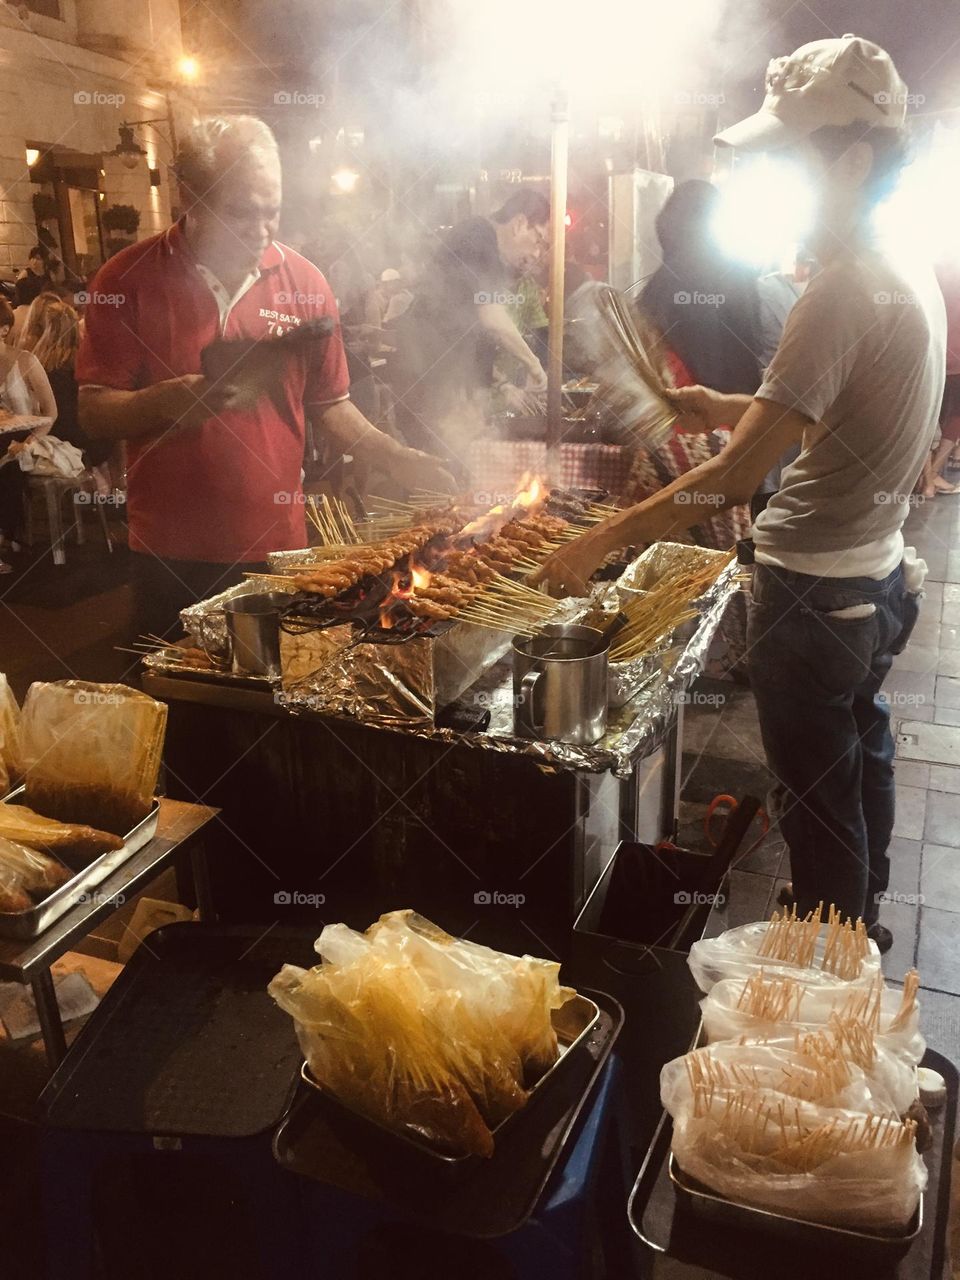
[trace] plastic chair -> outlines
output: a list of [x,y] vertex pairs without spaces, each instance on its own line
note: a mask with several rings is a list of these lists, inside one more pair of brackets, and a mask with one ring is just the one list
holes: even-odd
[[39,491],[43,494],[46,507],[51,547],[55,565],[66,564],[65,543],[65,530],[62,514],[62,502],[64,495],[71,494],[76,518],[69,527],[76,528],[78,546],[85,542],[83,512],[85,507],[92,506],[96,509],[107,550],[111,554],[113,550],[103,502],[99,501],[95,482],[90,472],[86,471],[79,476],[72,478],[57,476],[27,476],[26,543],[32,546],[34,542],[33,492]]

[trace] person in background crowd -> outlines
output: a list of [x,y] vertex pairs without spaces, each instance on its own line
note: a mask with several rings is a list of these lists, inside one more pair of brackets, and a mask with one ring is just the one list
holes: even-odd
[[27,266],[15,282],[14,299],[13,304],[15,308],[29,305],[43,291],[50,288],[51,282],[49,267],[51,256],[49,250],[41,244],[36,244],[29,252]]
[[645,501],[618,514],[554,554],[537,575],[567,593],[583,593],[586,581],[613,550],[669,537],[697,522],[700,503],[742,503],[789,446],[802,443],[799,457],[783,474],[781,488],[753,525],[756,561],[748,635],[750,673],[768,765],[784,793],[779,825],[789,847],[794,902],[801,917],[822,901],[854,920],[860,917],[882,953],[894,940],[878,916],[890,873],[889,847],[896,815],[890,706],[879,694],[895,654],[902,651],[918,618],[923,569],[902,539],[909,497],[933,437],[944,383],[946,332],[945,304],[930,264],[898,262],[877,239],[874,213],[895,187],[905,160],[906,88],[888,54],[870,41],[852,35],[813,42],[768,66],[765,98],[759,113],[718,135],[718,143],[754,151],[786,149],[804,169],[818,205],[810,246],[821,267],[790,314],[780,345],[756,397],[725,395],[698,386],[675,392],[677,406],[707,430],[719,423],[736,424],[728,448]]
[[90,439],[80,425],[78,409],[78,391],[75,373],[75,365],[81,337],[80,319],[76,311],[66,302],[61,301],[45,307],[43,328],[31,352],[45,370],[56,403],[55,435],[83,452],[85,466],[92,469],[103,467],[114,448],[110,443]]
[[405,286],[401,272],[394,268],[387,268],[382,273],[374,291],[374,300],[377,312],[376,319],[379,329],[391,325],[408,309],[413,300],[413,292]]
[[180,609],[242,580],[244,569],[262,567],[269,551],[301,548],[307,544],[301,476],[308,414],[319,436],[335,439],[341,450],[381,468],[404,486],[451,490],[454,482],[438,460],[402,446],[371,425],[351,402],[341,333],[278,353],[273,390],[249,402],[229,376],[214,381],[201,374],[201,352],[217,340],[267,340],[279,323],[286,331],[313,319],[339,319],[333,292],[323,275],[303,257],[275,241],[281,206],[281,171],[276,139],[261,120],[243,116],[203,119],[184,137],[177,163],[183,217],[164,232],[121,250],[100,269],[91,289],[77,365],[80,424],[89,437],[106,442],[128,440],[127,508],[139,631],[165,635],[177,628]]
[[941,475],[952,452],[960,442],[960,268],[954,265],[940,265],[937,273],[946,306],[947,327],[946,374],[939,419],[940,427],[940,440],[927,457],[920,483],[920,490],[925,498],[931,499],[941,494],[950,495],[960,492],[960,486],[951,485]]
[[679,184],[667,199],[655,222],[663,262],[642,288],[637,305],[642,318],[660,334],[677,386],[693,383],[708,386],[721,393],[751,394],[760,386],[759,333],[759,304],[754,273],[725,254],[716,243],[712,227],[721,193],[710,183],[698,179]]
[[32,351],[44,331],[47,309],[61,301],[58,293],[48,289],[39,294],[28,306],[17,308],[10,338],[11,344],[25,351]]
[[[0,299],[0,405],[7,413],[45,419],[34,430],[35,436],[48,433],[57,414],[56,403],[46,374],[41,364],[32,353],[8,346],[6,339],[14,320],[12,309],[6,299]],[[19,551],[20,524],[22,520],[24,476],[16,460],[29,441],[14,441],[0,457],[0,539],[5,540],[13,551]],[[0,559],[0,574],[12,573],[12,565]]]
[[525,391],[540,395],[547,389],[544,368],[511,319],[504,299],[511,282],[534,268],[546,251],[549,200],[533,190],[520,190],[489,218],[473,217],[455,225],[445,237],[420,280],[413,303],[396,324],[398,353],[394,366],[397,423],[406,438],[420,444],[441,444],[450,453],[460,453],[466,416],[475,409],[477,392],[488,393],[492,379],[491,346],[513,356],[525,370]]

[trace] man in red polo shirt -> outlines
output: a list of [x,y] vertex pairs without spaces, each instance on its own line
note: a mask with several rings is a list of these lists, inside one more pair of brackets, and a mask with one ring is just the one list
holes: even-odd
[[201,352],[213,341],[278,336],[314,318],[337,317],[336,303],[322,274],[299,254],[275,242],[281,203],[281,170],[275,140],[267,125],[251,116],[201,121],[185,141],[177,161],[184,217],[164,233],[127,248],[104,265],[91,286],[77,368],[82,425],[92,438],[128,441],[128,514],[139,630],[161,635],[174,629],[179,609],[239,581],[245,569],[261,566],[268,552],[305,546],[306,536],[301,482],[306,416],[347,451],[386,471],[404,485],[451,489],[453,482],[436,458],[404,447],[371,425],[349,400],[349,382],[340,332],[287,353],[275,389],[248,407],[226,377],[213,382],[201,374]]

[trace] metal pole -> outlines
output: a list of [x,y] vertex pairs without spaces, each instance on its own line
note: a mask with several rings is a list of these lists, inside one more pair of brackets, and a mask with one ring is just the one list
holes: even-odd
[[552,105],[551,192],[549,308],[547,415],[547,468],[549,481],[554,484],[559,483],[560,475],[559,447],[562,417],[565,247],[569,141],[569,105],[566,89],[558,87]]

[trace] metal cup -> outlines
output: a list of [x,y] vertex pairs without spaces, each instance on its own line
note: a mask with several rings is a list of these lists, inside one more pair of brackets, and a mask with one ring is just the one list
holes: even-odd
[[280,618],[282,609],[290,600],[290,595],[282,592],[268,592],[238,596],[223,605],[232,670],[236,674],[248,674],[277,678],[281,673],[280,640]]
[[515,638],[513,645],[514,730],[521,736],[586,745],[598,741],[606,731],[607,719],[609,641],[596,629],[576,624],[547,625],[540,634],[532,638]]

